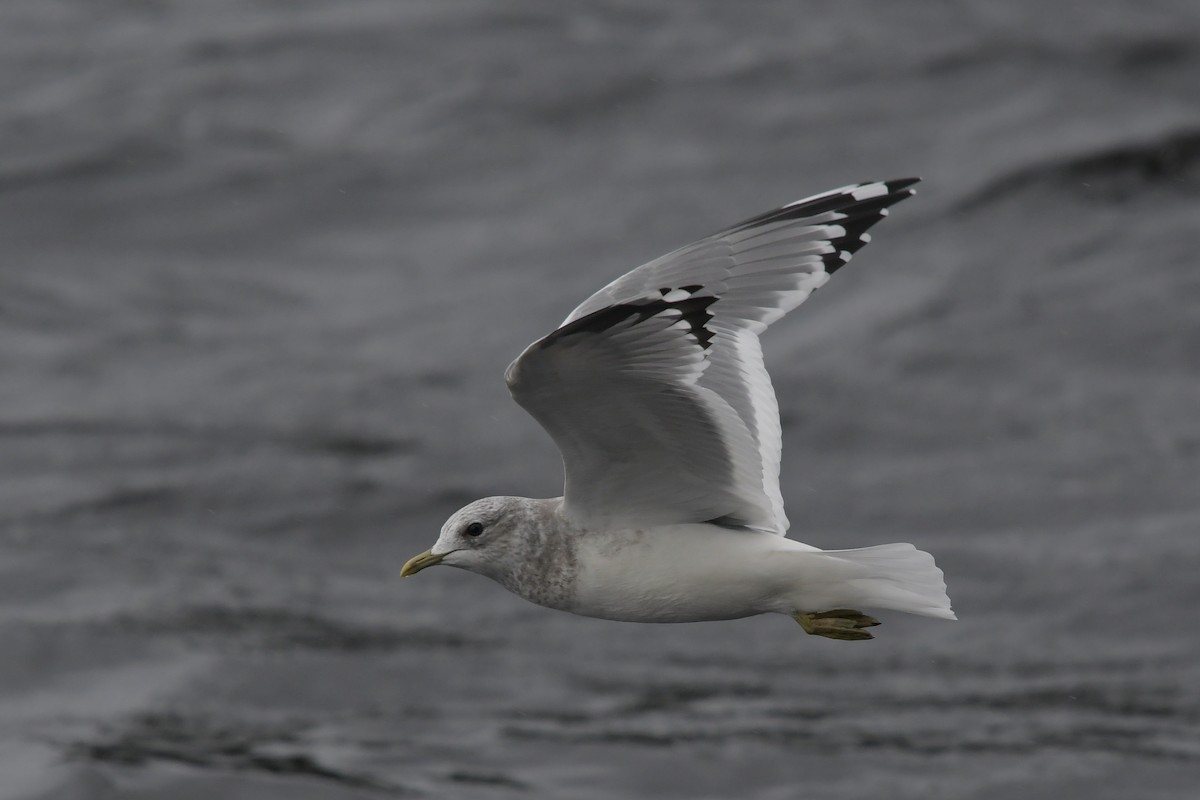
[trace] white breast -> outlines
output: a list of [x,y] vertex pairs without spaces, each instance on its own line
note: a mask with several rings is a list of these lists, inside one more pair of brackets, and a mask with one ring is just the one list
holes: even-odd
[[582,615],[614,620],[648,622],[680,622],[731,619],[781,610],[779,597],[795,582],[794,571],[773,553],[815,549],[772,534],[727,529],[704,523],[653,528],[582,533],[578,541],[578,578],[570,611]]

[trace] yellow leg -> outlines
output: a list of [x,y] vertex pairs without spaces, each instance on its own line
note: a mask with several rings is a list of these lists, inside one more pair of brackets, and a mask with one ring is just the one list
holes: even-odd
[[828,611],[816,613],[794,612],[793,617],[808,634],[817,635],[840,640],[865,640],[873,638],[872,634],[862,629],[880,624],[878,620],[851,609],[835,609]]

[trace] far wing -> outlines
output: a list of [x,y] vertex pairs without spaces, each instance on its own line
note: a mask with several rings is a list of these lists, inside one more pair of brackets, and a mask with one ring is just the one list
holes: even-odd
[[600,290],[571,313],[560,328],[529,346],[505,373],[514,398],[548,431],[562,452],[566,474],[565,503],[567,514],[585,523],[642,525],[711,521],[784,534],[788,525],[778,484],[781,443],[778,409],[757,336],[770,324],[801,303],[870,239],[865,231],[885,216],[889,206],[912,195],[913,179],[847,186],[767,212],[639,267]]

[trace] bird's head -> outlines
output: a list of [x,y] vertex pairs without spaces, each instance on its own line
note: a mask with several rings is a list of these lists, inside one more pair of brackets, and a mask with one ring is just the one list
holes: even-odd
[[514,557],[518,545],[519,531],[525,517],[525,510],[520,498],[500,497],[489,497],[472,502],[451,515],[442,528],[439,536],[432,548],[410,559],[401,570],[401,577],[410,576],[428,567],[440,564],[457,567],[492,577]]

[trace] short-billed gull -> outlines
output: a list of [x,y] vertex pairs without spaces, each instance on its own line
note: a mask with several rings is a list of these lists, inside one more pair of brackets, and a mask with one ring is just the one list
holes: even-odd
[[555,498],[488,497],[471,503],[450,516],[433,547],[405,563],[402,576],[440,563],[485,575],[531,602],[586,616],[638,622],[680,622],[730,619],[773,612],[790,615],[809,633],[847,641],[873,638],[864,628],[879,624],[857,608],[882,608],[954,620],[942,573],[930,555],[905,542],[829,552],[785,538],[788,525],[779,485],[781,429],[777,404],[758,338],[769,325],[802,303],[870,239],[867,230],[886,216],[890,206],[912,195],[915,178],[848,186],[785,205],[651,261],[609,284],[579,305],[556,330],[530,345],[508,368],[505,377],[514,399],[542,425],[560,449],[565,467],[565,495]]

